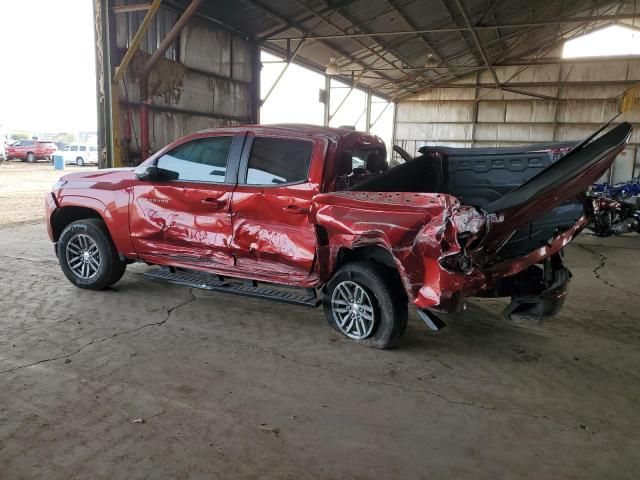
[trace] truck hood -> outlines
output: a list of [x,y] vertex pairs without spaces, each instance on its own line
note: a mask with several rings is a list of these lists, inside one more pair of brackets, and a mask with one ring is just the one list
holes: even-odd
[[83,181],[90,182],[118,182],[127,179],[134,178],[133,172],[135,168],[111,168],[109,169],[105,169],[82,172],[76,172],[64,175],[59,179],[64,181],[71,182]]

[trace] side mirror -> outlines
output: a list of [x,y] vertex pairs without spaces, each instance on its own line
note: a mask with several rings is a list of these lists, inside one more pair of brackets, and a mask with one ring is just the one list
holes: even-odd
[[174,171],[160,168],[154,165],[139,165],[135,170],[135,175],[137,179],[144,181],[152,181],[175,180],[179,179],[179,173]]

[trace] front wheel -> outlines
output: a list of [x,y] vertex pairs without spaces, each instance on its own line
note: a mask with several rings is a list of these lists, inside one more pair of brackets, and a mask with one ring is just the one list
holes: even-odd
[[76,165],[79,166],[84,166],[85,163],[83,158],[81,157],[77,157],[76,161]]
[[382,349],[391,348],[397,343],[406,329],[408,313],[406,296],[402,290],[396,273],[385,267],[369,262],[350,262],[340,268],[328,283],[324,293],[323,305],[326,318],[332,328],[343,335],[359,343]]
[[127,264],[120,259],[102,220],[91,218],[73,222],[66,227],[60,236],[58,244],[58,259],[64,274],[72,284],[80,288],[96,290],[104,289],[117,281],[123,276]]

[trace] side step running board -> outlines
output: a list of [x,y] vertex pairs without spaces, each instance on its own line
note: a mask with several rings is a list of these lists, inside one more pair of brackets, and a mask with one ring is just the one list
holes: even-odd
[[207,290],[232,294],[315,308],[322,302],[314,290],[308,289],[295,292],[265,285],[260,287],[254,282],[245,283],[241,280],[229,279],[205,273],[185,270],[172,271],[168,268],[154,268],[144,273],[145,277],[154,280]]

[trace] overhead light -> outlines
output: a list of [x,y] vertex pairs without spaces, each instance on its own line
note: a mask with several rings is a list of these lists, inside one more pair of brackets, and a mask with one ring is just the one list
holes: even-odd
[[338,65],[335,58],[330,58],[330,61],[328,65],[327,63],[326,69],[325,71],[326,75],[338,75],[341,73]]
[[425,62],[425,67],[428,68],[438,66],[438,60],[434,57],[433,53],[427,53],[427,58]]

